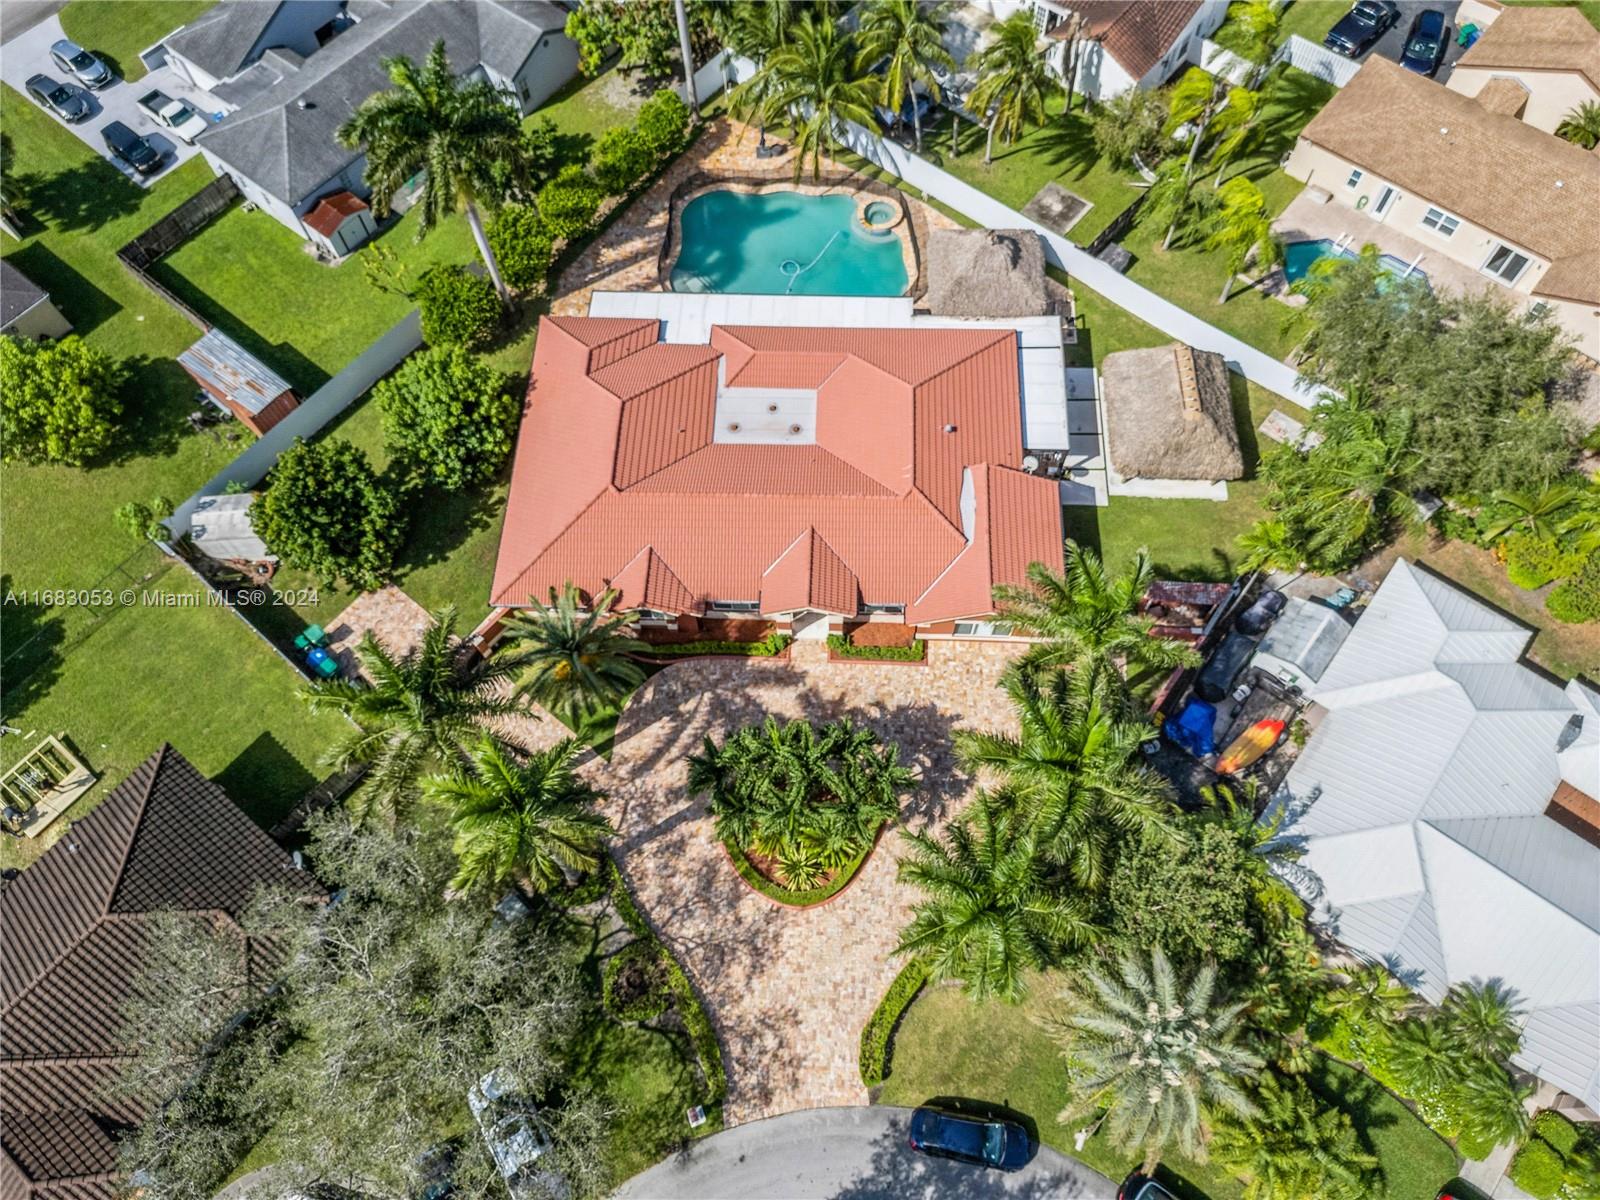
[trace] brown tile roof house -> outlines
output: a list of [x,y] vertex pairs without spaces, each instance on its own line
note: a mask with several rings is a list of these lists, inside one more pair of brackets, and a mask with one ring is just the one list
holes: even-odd
[[0,931],[6,964],[0,978],[0,1200],[102,1200],[116,1194],[116,1136],[140,1116],[138,1103],[106,1101],[100,1094],[126,1057],[127,1040],[119,1026],[121,1006],[140,969],[142,943],[151,913],[176,909],[234,920],[259,885],[291,879],[298,886],[312,886],[281,848],[177,751],[164,745],[21,875],[0,887]]
[[[1057,6],[1077,13],[1087,22],[1086,36],[1102,43],[1106,52],[1137,82],[1163,58],[1200,8],[1200,0],[1058,0]],[[1072,26],[1064,24],[1056,26],[1049,37],[1064,41]]]
[[1568,71],[1580,73],[1600,91],[1600,31],[1575,7],[1519,7],[1504,9],[1459,60],[1456,66],[1468,68]]
[[546,318],[541,322],[492,592],[493,605],[517,608],[570,580],[590,595],[615,586],[625,606],[700,616],[710,604],[750,606],[774,617],[800,610],[854,617],[863,605],[902,606],[911,625],[988,614],[993,583],[1020,581],[1030,561],[1059,561],[1062,533],[1058,484],[1016,469],[1023,457],[1017,335],[1012,329],[883,329],[711,326],[708,344],[662,343],[656,319]]
[[1547,260],[1553,265],[1534,287],[1534,294],[1583,302],[1600,302],[1600,274],[1595,271],[1600,234],[1600,156],[1488,108],[1380,57],[1370,57],[1348,84],[1306,125],[1301,137]]

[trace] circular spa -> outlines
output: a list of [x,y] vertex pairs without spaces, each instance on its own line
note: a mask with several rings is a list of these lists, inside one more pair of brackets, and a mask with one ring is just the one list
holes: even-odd
[[669,280],[673,291],[813,295],[899,296],[909,285],[899,207],[888,200],[871,199],[863,206],[849,194],[810,195],[781,189],[758,194],[714,189],[686,203],[680,215],[680,249]]

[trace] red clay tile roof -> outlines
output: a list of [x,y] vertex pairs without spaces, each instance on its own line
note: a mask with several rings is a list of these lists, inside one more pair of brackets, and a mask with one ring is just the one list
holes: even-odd
[[[865,603],[914,605],[931,621],[988,612],[991,583],[1021,580],[1026,562],[1060,556],[1061,528],[1057,485],[1011,468],[1023,457],[1016,335],[1008,330],[713,327],[709,346],[660,344],[658,322],[646,319],[548,318],[541,322],[492,592],[494,605],[521,606],[570,580],[591,593],[611,582],[638,604],[639,588],[655,597],[681,586],[689,602],[646,606],[696,612],[706,600],[756,601],[773,592],[768,570],[808,534],[813,576],[800,590],[843,611],[849,576]],[[815,390],[815,442],[795,445],[713,442],[720,370],[721,386]],[[981,549],[934,603],[917,601],[968,548],[962,493],[966,470],[987,464],[975,477],[988,523],[975,537],[1012,550]]]
[[322,198],[304,220],[306,225],[324,237],[331,237],[345,220],[357,213],[369,209],[367,203],[347,190],[336,192]]
[[310,886],[281,848],[175,750],[163,746],[29,868],[0,889],[0,938],[5,950],[5,970],[0,972],[0,1019],[5,1031],[0,1063],[0,1199],[69,1195],[74,1200],[96,1200],[114,1194],[115,1132],[138,1117],[138,1105],[100,1100],[101,1085],[114,1076],[127,1050],[121,1030],[121,1007],[139,970],[151,911],[178,909],[210,914],[229,922],[241,912],[257,885],[281,881]]
[[860,609],[859,583],[856,577],[816,530],[808,527],[763,574],[760,600],[762,612],[773,613],[809,610],[853,617]]
[[[1086,35],[1104,44],[1105,50],[1136,82],[1159,62],[1176,41],[1200,7],[1199,0],[1059,0],[1060,6],[1076,12],[1086,21]],[[1061,23],[1050,34],[1053,39],[1064,40],[1072,26]]]
[[674,613],[700,611],[694,595],[648,545],[638,553],[608,584],[619,592],[619,605],[625,608],[648,608],[656,611]]

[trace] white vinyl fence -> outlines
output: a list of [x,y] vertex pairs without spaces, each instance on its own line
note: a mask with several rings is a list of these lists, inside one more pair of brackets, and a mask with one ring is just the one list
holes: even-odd
[[1296,34],[1290,36],[1274,57],[1273,62],[1287,61],[1291,65],[1339,88],[1348,84],[1361,67],[1360,63],[1337,54]]

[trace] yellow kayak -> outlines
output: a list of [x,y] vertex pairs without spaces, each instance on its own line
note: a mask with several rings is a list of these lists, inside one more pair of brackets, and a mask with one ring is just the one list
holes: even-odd
[[1255,762],[1274,746],[1285,728],[1285,722],[1280,719],[1263,719],[1255,723],[1228,746],[1216,769],[1222,775],[1237,773]]

